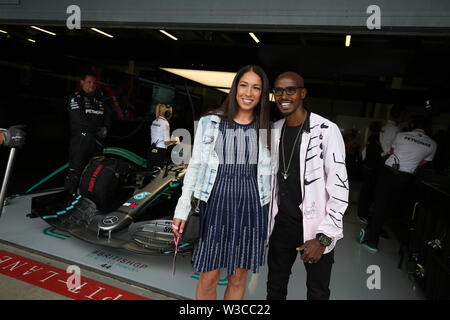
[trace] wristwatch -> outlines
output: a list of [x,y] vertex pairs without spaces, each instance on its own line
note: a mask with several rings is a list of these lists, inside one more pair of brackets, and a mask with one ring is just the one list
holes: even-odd
[[328,247],[332,242],[332,238],[329,237],[322,233],[318,233],[316,236],[317,240],[318,239],[321,246]]

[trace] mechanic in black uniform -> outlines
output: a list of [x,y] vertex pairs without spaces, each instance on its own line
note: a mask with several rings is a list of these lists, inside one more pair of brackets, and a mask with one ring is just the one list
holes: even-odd
[[368,220],[371,215],[371,208],[375,199],[375,192],[381,170],[384,165],[384,162],[382,156],[383,150],[380,141],[381,122],[375,121],[370,124],[369,128],[371,133],[369,137],[366,145],[363,151],[364,155],[363,156],[361,169],[363,177],[363,182],[358,199],[358,205],[357,214],[360,221],[367,224]]
[[96,75],[92,73],[85,73],[80,81],[81,89],[70,96],[67,107],[68,110],[71,134],[69,150],[69,171],[64,184],[64,189],[71,195],[76,194],[79,181],[83,170],[93,156],[102,155],[103,141],[111,125],[107,110],[105,110],[102,97],[96,90]]

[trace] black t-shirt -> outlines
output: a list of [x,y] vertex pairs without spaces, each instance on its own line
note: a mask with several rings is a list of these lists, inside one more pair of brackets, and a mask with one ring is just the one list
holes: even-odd
[[[302,125],[290,127],[285,123],[282,129],[282,134],[284,130],[284,139],[280,138],[279,153],[279,163],[278,178],[279,192],[278,196],[279,200],[279,211],[276,217],[276,223],[287,227],[297,233],[302,229],[302,213],[299,207],[302,201],[302,193],[300,179],[300,153],[301,137],[302,133],[298,133]],[[292,152],[292,159],[289,166],[287,179],[283,178],[283,173],[288,164]],[[283,164],[283,150],[282,145],[284,142],[284,159],[285,167]],[[299,134],[297,141],[294,146],[295,140],[298,134]],[[302,132],[304,131],[304,125]]]

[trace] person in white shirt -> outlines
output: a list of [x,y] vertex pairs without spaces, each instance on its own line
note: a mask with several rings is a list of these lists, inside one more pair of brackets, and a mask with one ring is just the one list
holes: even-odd
[[398,163],[398,171],[407,173],[414,174],[418,167],[420,167],[433,160],[437,146],[436,142],[426,135],[424,130],[417,128],[412,131],[399,133],[393,143],[391,155],[384,164],[390,167],[395,167]]
[[390,118],[385,125],[381,128],[379,137],[380,143],[382,150],[381,156],[384,157],[389,156],[391,147],[394,140],[397,134],[400,130],[399,125],[403,120],[407,111],[403,107],[399,105],[394,105],[390,111]]
[[152,122],[150,130],[151,134],[151,146],[149,151],[148,160],[149,167],[153,165],[153,166],[157,166],[162,167],[167,159],[167,150],[168,146],[178,143],[178,138],[171,137],[170,132],[170,126],[169,121],[172,115],[172,106],[163,104],[158,104],[156,108],[156,119]]
[[425,134],[424,127],[424,119],[419,117],[413,118],[412,128],[416,128],[409,132],[398,133],[392,146],[389,157],[385,162],[377,188],[375,198],[375,211],[373,216],[366,228],[361,230],[358,239],[361,244],[372,252],[378,252],[378,241],[383,225],[392,214],[396,207],[404,207],[411,186],[413,185],[415,173],[418,168],[433,160],[437,147],[436,142]]
[[151,144],[155,144],[156,147],[166,149],[170,145],[176,143],[176,139],[172,139],[170,135],[170,126],[169,121],[172,116],[172,107],[168,105],[162,104],[158,104],[156,108],[156,119],[152,122],[151,129]]

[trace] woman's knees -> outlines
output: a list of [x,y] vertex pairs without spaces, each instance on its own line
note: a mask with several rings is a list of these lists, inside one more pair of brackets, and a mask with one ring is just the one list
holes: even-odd
[[247,278],[248,270],[244,269],[236,269],[236,273],[233,275],[229,275],[228,278],[228,285],[233,287],[240,288],[245,287]]
[[203,273],[201,273],[199,279],[199,283],[202,289],[205,290],[215,290],[220,280],[220,270],[214,270],[214,271]]

